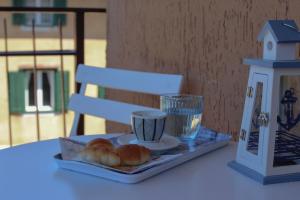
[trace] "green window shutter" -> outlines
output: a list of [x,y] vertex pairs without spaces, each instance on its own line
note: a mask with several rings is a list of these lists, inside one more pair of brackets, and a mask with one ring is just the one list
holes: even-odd
[[[66,14],[54,14],[53,19],[53,26],[58,26],[60,21],[61,21],[62,25],[66,25],[66,21],[67,19]],[[66,0],[54,0],[54,7],[67,7],[67,3]]]
[[100,86],[98,88],[98,98],[103,98],[104,100],[105,96],[105,88],[104,88]]
[[[55,74],[55,102],[54,111],[57,112],[62,112],[62,105],[61,90],[61,86],[62,82],[61,77],[61,73],[60,71],[56,71]],[[66,112],[67,108],[69,100],[69,72],[67,71],[65,71],[63,72],[64,76],[64,101],[65,99],[64,106]]]
[[[26,14],[24,13],[13,13],[12,18],[13,24],[16,25],[25,25],[26,21]],[[23,7],[25,5],[25,1],[24,3],[25,0],[13,0],[13,2],[12,2],[14,7]]]
[[9,80],[9,105],[10,113],[18,113],[16,114],[24,113],[25,111],[25,73],[21,71],[19,72],[9,72],[8,76]]

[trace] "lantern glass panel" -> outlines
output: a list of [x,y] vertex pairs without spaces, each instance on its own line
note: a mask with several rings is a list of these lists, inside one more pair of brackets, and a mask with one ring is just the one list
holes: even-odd
[[295,165],[300,164],[300,98],[300,76],[292,75],[288,76],[281,76],[280,80],[279,103],[278,113],[277,118],[277,122],[278,128],[276,132],[275,146],[273,166],[278,166]]
[[251,118],[250,131],[248,141],[247,150],[252,153],[256,155],[258,155],[259,137],[260,131],[260,127],[258,122],[258,118],[261,112],[262,99],[263,91],[263,84],[262,82],[258,82],[257,81],[256,86],[254,93],[255,97],[254,96],[253,109]]

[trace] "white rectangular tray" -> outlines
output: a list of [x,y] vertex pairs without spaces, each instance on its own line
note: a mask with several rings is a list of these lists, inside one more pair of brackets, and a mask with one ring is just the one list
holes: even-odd
[[62,160],[61,154],[54,155],[54,157],[59,167],[62,168],[73,171],[100,177],[123,183],[137,183],[171,168],[181,164],[187,161],[227,145],[231,137],[224,136],[222,140],[211,142],[212,143],[197,146],[193,151],[184,153],[173,160],[151,168],[147,169],[144,171],[134,174],[128,174],[120,173],[115,171],[109,170],[82,162],[66,160]]

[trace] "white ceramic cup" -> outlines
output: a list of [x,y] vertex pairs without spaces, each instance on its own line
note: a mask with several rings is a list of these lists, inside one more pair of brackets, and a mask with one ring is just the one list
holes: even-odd
[[165,127],[166,118],[167,114],[165,112],[159,111],[135,111],[137,112],[133,112],[131,116],[131,120],[132,130],[136,137],[139,142],[159,142],[163,134]]

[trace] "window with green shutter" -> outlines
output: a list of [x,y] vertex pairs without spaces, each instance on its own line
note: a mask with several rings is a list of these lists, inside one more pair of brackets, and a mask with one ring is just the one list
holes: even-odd
[[[24,71],[12,72],[9,73],[9,104],[10,112],[14,114],[18,114],[35,112],[37,106],[40,112],[62,112],[62,106],[63,100],[66,112],[69,99],[69,72],[63,72],[64,80],[64,87],[62,87],[61,72],[52,70],[38,70],[36,75],[36,90],[35,92],[34,79],[34,74],[32,70],[22,70]],[[64,93],[64,98],[62,98],[62,88]]]
[[[35,12],[33,13],[14,13],[13,16],[13,24],[16,25],[27,26],[31,26],[32,24],[32,20],[36,21],[35,22],[35,25],[39,27],[45,27],[58,26],[61,21],[62,25],[66,25],[66,14],[62,13],[55,13],[55,14],[44,12]],[[13,6],[18,7],[65,7],[68,5],[67,4],[66,0],[12,0]]]

